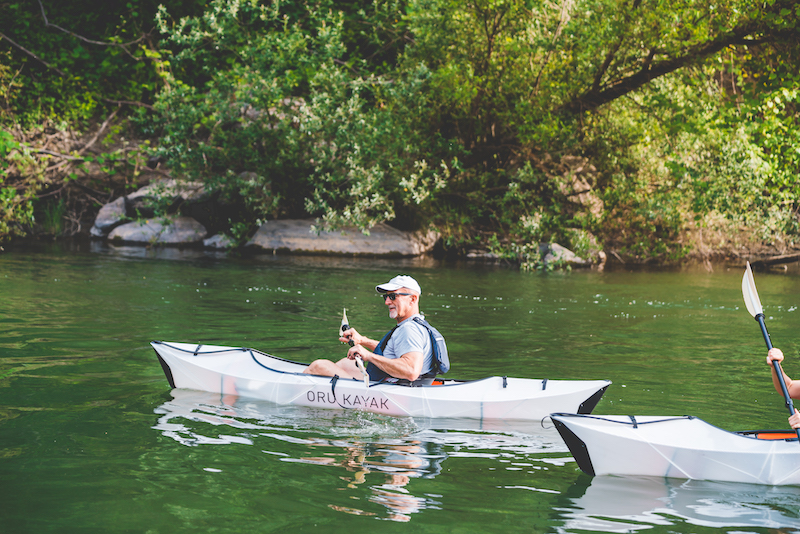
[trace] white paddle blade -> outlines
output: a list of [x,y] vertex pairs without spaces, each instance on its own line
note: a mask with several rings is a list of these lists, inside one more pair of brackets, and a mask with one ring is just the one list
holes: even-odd
[[742,288],[743,296],[748,312],[754,317],[759,314],[763,314],[763,310],[756,288],[752,271],[748,261],[746,267],[742,282]]
[[343,313],[342,320],[339,332],[340,337],[342,335],[341,334],[345,329],[349,328],[349,323],[346,314],[346,308],[343,308]]

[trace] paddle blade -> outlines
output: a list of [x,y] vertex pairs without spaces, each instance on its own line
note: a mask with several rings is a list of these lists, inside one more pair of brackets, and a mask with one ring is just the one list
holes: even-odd
[[752,271],[748,261],[746,267],[742,282],[742,289],[744,301],[748,311],[753,317],[764,312],[757,292]]
[[[350,328],[348,320],[346,314],[346,309],[343,309],[343,315],[339,333],[340,336],[347,330]],[[354,346],[354,342],[351,337],[348,342],[349,346]]]

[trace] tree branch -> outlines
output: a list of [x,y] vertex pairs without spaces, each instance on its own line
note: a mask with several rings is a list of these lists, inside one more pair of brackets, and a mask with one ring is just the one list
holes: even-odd
[[83,155],[99,138],[102,133],[121,108],[117,107],[107,118],[90,141],[76,152],[77,156],[68,155],[41,148],[30,147],[29,145],[22,144],[20,145],[31,150],[32,152],[50,155],[61,159],[61,161],[44,169],[45,173],[58,169],[73,162],[85,161]]
[[603,63],[595,76],[592,86],[591,91],[597,91],[599,88],[603,77],[607,71],[614,57],[622,44],[624,39],[621,37],[612,48],[608,52]]
[[111,113],[100,127],[94,137],[80,150],[78,152],[79,155],[83,155],[97,140],[101,134],[105,129],[109,123],[116,115],[121,107],[119,107]]
[[64,72],[53,66],[37,56],[37,55],[18,44],[9,38],[4,34],[0,31],[0,37],[8,41],[12,45],[19,49],[30,56],[44,65],[48,68],[54,70],[62,76],[66,76]]
[[570,19],[570,10],[573,6],[574,3],[568,0],[563,0],[560,10],[559,20],[551,41],[551,46],[544,58],[540,63],[539,70],[533,87],[529,93],[529,97],[538,92],[542,74],[552,55],[554,50],[556,41],[559,39],[563,28]]
[[30,146],[20,142],[20,146],[31,150],[31,152],[49,155],[68,160],[79,161],[83,161],[83,158],[68,155],[45,149],[41,149]]
[[128,101],[122,101],[114,100],[106,98],[103,98],[104,101],[114,104],[121,105],[126,105],[142,107],[152,110],[154,110],[153,106],[142,102]]
[[145,34],[141,35],[138,39],[125,43],[111,43],[91,40],[59,26],[55,24],[50,23],[47,18],[45,10],[41,0],[38,0],[44,22],[46,27],[52,27],[72,36],[87,43],[102,46],[114,46],[122,49],[132,58],[137,61],[141,61],[141,58],[137,58],[131,54],[127,47],[140,42],[145,39]]
[[66,183],[57,189],[40,195],[36,195],[36,199],[40,199],[59,194],[68,184]]
[[749,39],[750,35],[763,28],[755,22],[751,22],[717,39],[689,48],[680,56],[667,59],[663,61],[652,63],[654,53],[652,49],[638,71],[630,76],[616,80],[603,87],[593,87],[564,106],[564,109],[574,113],[594,109],[636,90],[658,77],[671,73],[700,59],[714,54],[732,44],[754,45],[768,39]]

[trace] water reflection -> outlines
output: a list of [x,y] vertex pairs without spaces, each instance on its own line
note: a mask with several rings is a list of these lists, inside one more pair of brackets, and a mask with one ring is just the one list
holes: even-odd
[[[707,481],[635,477],[595,476],[580,496],[566,498],[567,506],[558,509],[564,522],[559,532],[599,532],[630,533],[648,530],[658,526],[685,524],[711,528],[763,528],[782,533],[800,533],[800,486],[768,486]],[[581,490],[579,481],[568,493]]]
[[[371,493],[368,501],[382,505],[389,510],[388,519],[399,521],[408,521],[411,514],[439,503],[429,497],[415,497],[407,487],[413,478],[432,478],[441,472],[441,462],[447,457],[442,448],[436,444],[410,439],[396,443],[354,443],[343,446],[345,453],[343,457],[320,456],[286,460],[320,465],[344,467],[348,474],[341,477],[347,488],[354,489],[367,482],[367,477],[372,473],[380,474],[379,484],[368,485]],[[330,504],[331,508],[341,512],[363,515],[368,512],[359,509]],[[340,443],[328,443],[333,447],[342,446]]]
[[430,508],[440,508],[440,494],[416,494],[412,482],[416,479],[432,479],[441,473],[443,461],[451,457],[495,460],[502,469],[533,471],[569,462],[568,452],[556,432],[530,422],[515,422],[400,418],[352,410],[342,411],[278,405],[239,397],[177,389],[172,391],[173,399],[154,409],[160,416],[153,429],[183,445],[190,447],[241,444],[258,446],[265,454],[279,457],[279,461],[339,469],[340,490],[355,492],[353,506],[345,506],[339,501],[328,504],[330,509],[353,515],[377,515],[357,504],[362,498],[387,510],[384,519],[408,522],[414,514]]
[[[255,248],[231,253],[226,251],[193,246],[180,247],[174,246],[144,246],[129,244],[118,244],[111,242],[93,240],[88,243],[88,252],[105,256],[137,260],[148,259],[179,261],[214,260],[224,260],[234,262],[244,261],[267,265],[281,263],[307,268],[324,268],[363,269],[364,264],[363,258],[351,256],[340,256],[275,254]],[[376,267],[386,269],[411,268],[429,268],[437,266],[440,262],[428,255],[417,257],[389,258],[371,258],[370,262]]]

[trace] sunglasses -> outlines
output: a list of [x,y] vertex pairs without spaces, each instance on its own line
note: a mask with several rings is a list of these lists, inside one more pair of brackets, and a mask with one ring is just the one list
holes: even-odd
[[406,296],[410,296],[413,294],[407,293],[396,293],[394,292],[390,293],[385,293],[378,295],[384,299],[389,298],[391,301],[395,301],[397,297],[401,295]]

